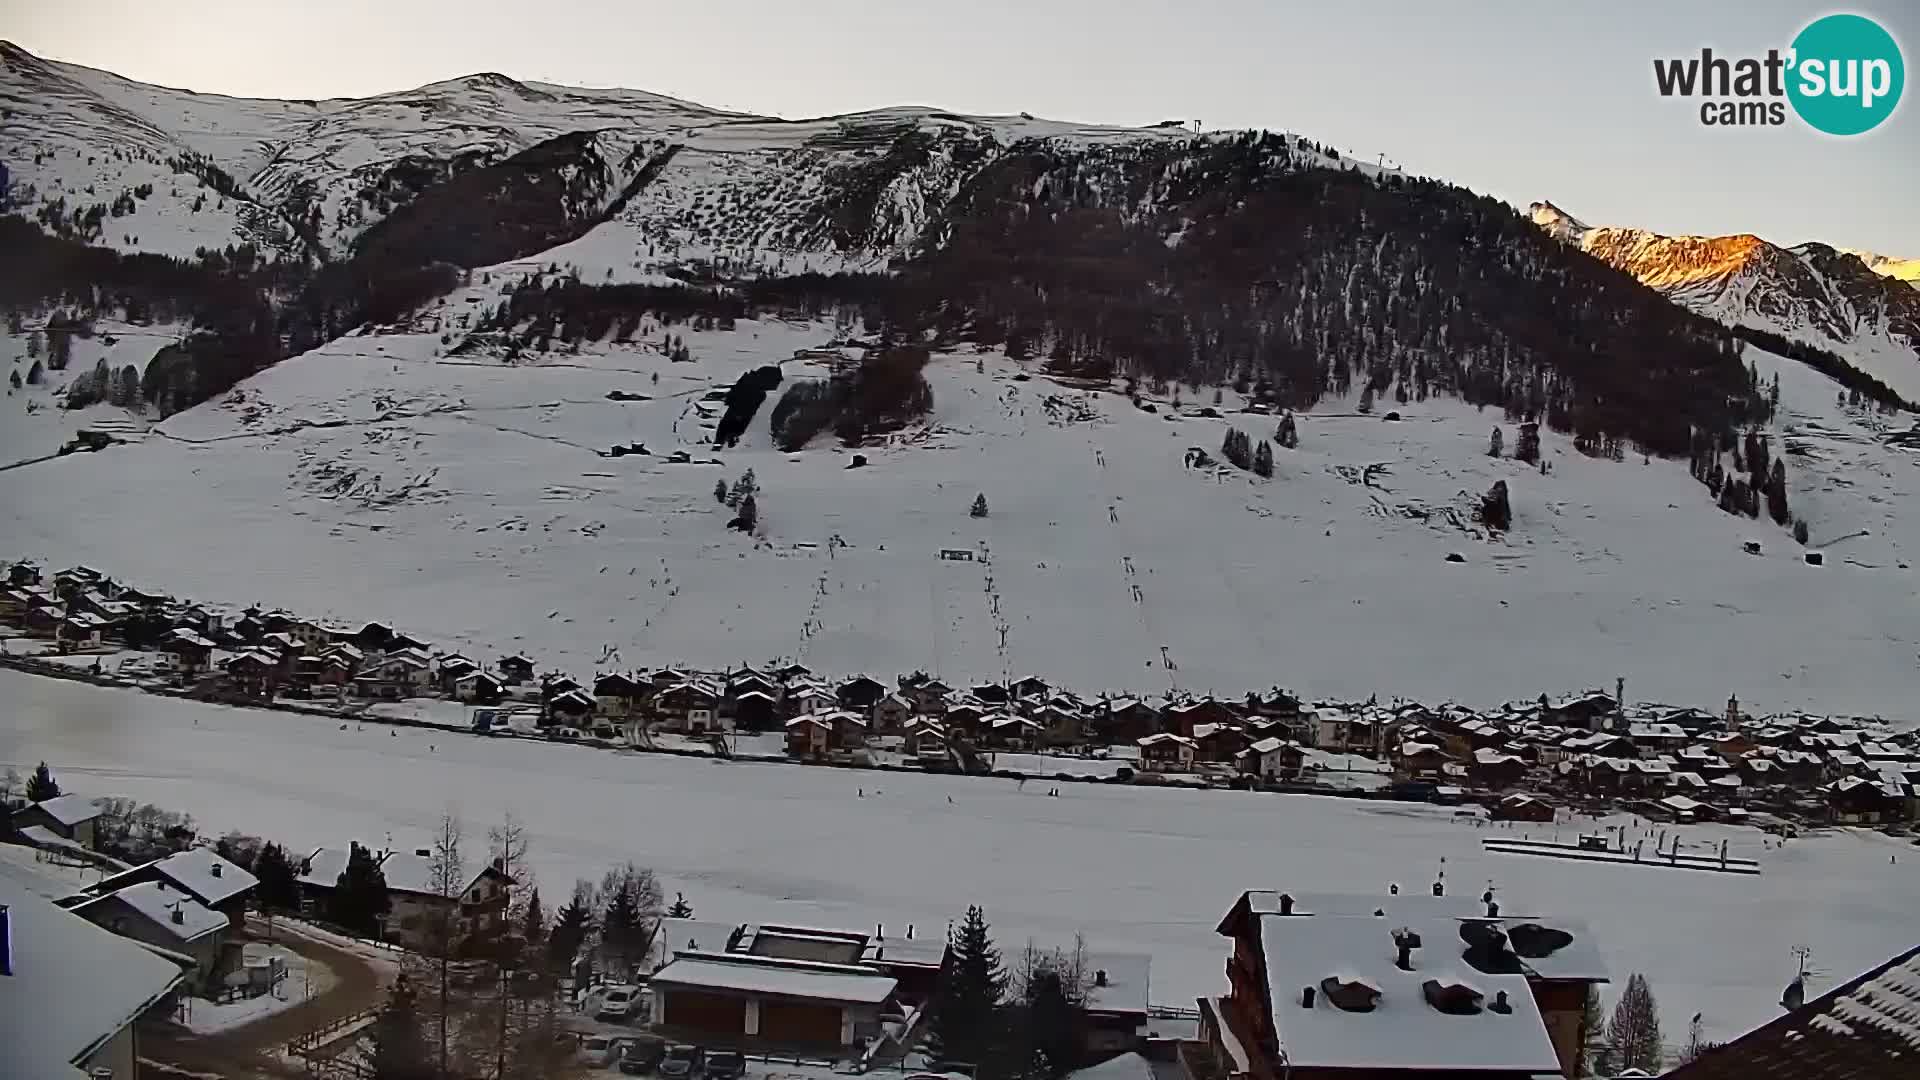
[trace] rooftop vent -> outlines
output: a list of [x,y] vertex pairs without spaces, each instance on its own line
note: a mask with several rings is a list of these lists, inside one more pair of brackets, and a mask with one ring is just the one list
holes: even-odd
[[181,904],[176,903],[171,909],[170,914],[170,919],[173,924],[178,925],[184,925],[184,915],[183,908]]
[[1422,942],[1418,933],[1404,927],[1393,931],[1392,938],[1397,949],[1395,964],[1400,970],[1413,971],[1412,956],[1413,951],[1421,947]]
[[1095,987],[1106,987],[1110,985],[1107,971],[1104,969],[1098,969],[1095,974],[1094,983]]
[[1496,992],[1494,1003],[1489,1006],[1489,1010],[1497,1014],[1507,1015],[1515,1011],[1509,1001],[1507,991],[1501,990]]
[[210,865],[210,873],[213,878],[220,878],[222,875],[222,864],[216,861]]
[[1289,894],[1282,893],[1279,898],[1279,912],[1283,915],[1292,915],[1294,906],[1294,898]]
[[1312,986],[1302,987],[1301,998],[1301,1003],[1303,1008],[1312,1009],[1314,1006],[1316,995],[1315,990]]
[[1466,985],[1456,983],[1444,984],[1434,978],[1423,982],[1422,991],[1429,1005],[1439,1012],[1450,1015],[1476,1015],[1482,1011],[1481,1003],[1483,996],[1480,992]]
[[1320,992],[1336,1007],[1344,1011],[1363,1013],[1373,1011],[1381,995],[1379,990],[1363,981],[1355,980],[1344,980],[1330,975],[1320,983]]

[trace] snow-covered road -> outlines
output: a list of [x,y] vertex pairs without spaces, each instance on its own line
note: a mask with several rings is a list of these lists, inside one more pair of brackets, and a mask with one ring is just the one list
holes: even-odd
[[1724,1037],[1769,1018],[1794,964],[1789,947],[1807,943],[1827,986],[1920,939],[1920,853],[1880,837],[1845,834],[1807,838],[1773,851],[1754,830],[1695,827],[1688,840],[1705,846],[1731,836],[1733,854],[1761,859],[1765,875],[1756,878],[1482,855],[1479,830],[1436,808],[1260,794],[1067,785],[1051,798],[1048,785],[661,757],[371,725],[191,703],[0,671],[0,768],[49,761],[69,791],[130,796],[190,812],[209,834],[236,828],[300,848],[359,841],[413,848],[447,806],[459,810],[474,844],[509,809],[531,827],[534,862],[549,898],[627,858],[656,869],[708,920],[766,920],[938,934],[971,903],[983,904],[1002,944],[1066,941],[1081,931],[1093,947],[1151,952],[1153,1000],[1174,1005],[1223,988],[1224,943],[1212,929],[1241,889],[1260,887],[1384,892],[1390,882],[1426,889],[1445,857],[1450,888],[1477,894],[1494,878],[1506,911],[1560,914],[1589,922],[1617,976],[1645,971],[1677,1030],[1698,1009],[1711,1036]]

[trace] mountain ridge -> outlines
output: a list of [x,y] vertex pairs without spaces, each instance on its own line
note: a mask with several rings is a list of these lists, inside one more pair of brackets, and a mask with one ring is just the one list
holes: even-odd
[[1732,326],[1744,327],[1829,350],[1856,369],[1882,382],[1908,401],[1920,401],[1920,293],[1899,276],[1910,267],[1920,276],[1920,263],[1875,255],[1877,267],[1859,253],[1818,242],[1781,246],[1750,233],[1715,236],[1663,234],[1633,227],[1589,226],[1549,200],[1531,203],[1528,216],[1548,235],[1601,259],[1698,314]]

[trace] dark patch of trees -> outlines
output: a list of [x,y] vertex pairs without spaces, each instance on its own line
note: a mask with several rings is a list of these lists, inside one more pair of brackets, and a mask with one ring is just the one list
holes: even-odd
[[829,428],[849,447],[862,446],[869,438],[896,431],[932,410],[932,392],[923,373],[930,351],[922,345],[895,345],[870,351],[861,363],[826,380],[801,380],[790,385],[772,411],[770,422],[776,445],[787,452],[801,449],[814,437]]
[[1504,532],[1510,529],[1512,516],[1507,486],[1503,479],[1495,482],[1487,493],[1482,498],[1477,509],[1477,519],[1490,529]]
[[730,447],[735,445],[751,424],[767,394],[780,385],[783,376],[777,366],[768,365],[750,371],[742,375],[727,392],[726,409],[716,429],[715,445]]
[[1737,325],[1729,331],[1739,338],[1771,353],[1798,361],[1816,369],[1849,390],[1885,406],[1913,411],[1920,410],[1920,403],[1909,402],[1880,380],[1854,366],[1833,353],[1774,333]]

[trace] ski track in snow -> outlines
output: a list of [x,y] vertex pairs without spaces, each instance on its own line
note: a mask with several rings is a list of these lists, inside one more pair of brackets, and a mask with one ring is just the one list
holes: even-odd
[[1762,861],[1760,878],[1486,855],[1478,847],[1487,831],[1453,821],[1447,808],[1295,796],[1064,784],[1059,799],[1003,779],[874,773],[645,755],[371,724],[342,731],[334,720],[193,703],[0,671],[0,768],[49,761],[69,792],[130,797],[191,813],[205,833],[237,828],[302,849],[357,841],[406,849],[423,843],[442,812],[456,809],[474,839],[509,810],[526,822],[543,895],[563,895],[573,881],[630,858],[663,874],[668,893],[684,891],[703,919],[790,923],[937,935],[972,902],[984,905],[1002,948],[1064,944],[1083,931],[1091,947],[1151,953],[1153,1002],[1178,1006],[1225,989],[1220,969],[1228,947],[1213,927],[1243,888],[1288,888],[1385,894],[1389,883],[1424,890],[1442,865],[1451,891],[1479,894],[1492,880],[1506,912],[1565,916],[1589,923],[1618,986],[1631,971],[1649,975],[1674,1040],[1699,1010],[1708,1036],[1723,1039],[1777,1015],[1777,997],[1794,970],[1792,944],[1812,946],[1816,993],[1912,944],[1920,858],[1902,843],[1864,832],[1805,837],[1775,851],[1753,829],[1689,826],[1685,843]]

